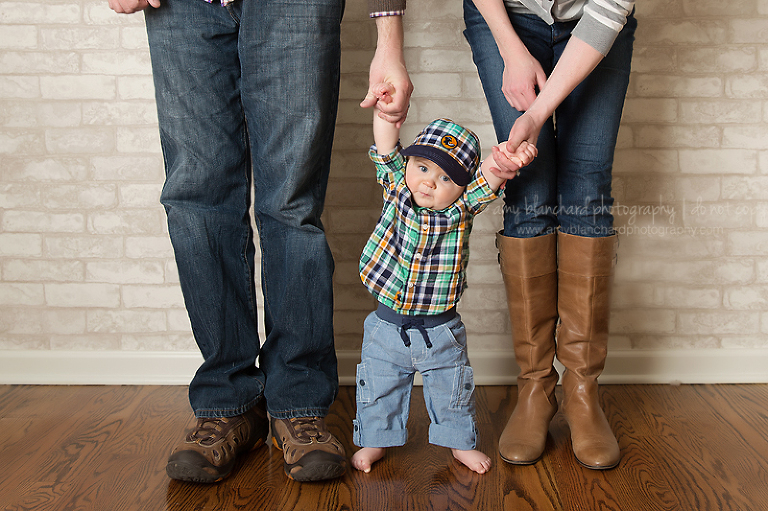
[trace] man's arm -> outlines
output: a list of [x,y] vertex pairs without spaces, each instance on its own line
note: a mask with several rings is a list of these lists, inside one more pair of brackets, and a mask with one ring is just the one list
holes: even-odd
[[[376,16],[376,24],[378,36],[376,50],[370,66],[369,83],[369,89],[365,99],[360,103],[363,108],[378,106],[378,116],[400,127],[406,118],[413,86],[407,72],[403,51],[403,28],[401,15]],[[392,87],[388,94],[382,95],[380,90],[381,84],[388,84]]]
[[108,0],[109,7],[114,11],[118,13],[129,14],[143,10],[149,7],[157,8],[160,7],[160,0]]

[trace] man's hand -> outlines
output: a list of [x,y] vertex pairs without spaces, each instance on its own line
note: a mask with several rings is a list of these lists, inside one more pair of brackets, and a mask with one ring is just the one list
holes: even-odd
[[375,105],[379,111],[378,116],[400,128],[405,120],[408,110],[413,86],[408,75],[403,55],[403,33],[401,16],[387,16],[377,18],[376,22],[378,34],[377,47],[371,63],[369,79],[369,89],[367,95],[360,105],[364,108],[369,108]]
[[369,80],[369,88],[365,98],[359,106],[366,108],[377,106],[380,117],[400,127],[405,120],[408,110],[413,87],[404,64],[399,62],[397,58],[391,58],[391,55],[382,55],[377,51],[371,64]]
[[114,11],[118,13],[129,14],[141,11],[149,7],[157,8],[160,7],[160,0],[108,0],[109,7]]

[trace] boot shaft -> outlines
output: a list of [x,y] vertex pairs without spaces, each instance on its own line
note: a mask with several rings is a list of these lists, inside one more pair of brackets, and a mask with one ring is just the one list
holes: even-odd
[[570,235],[558,232],[558,312],[560,320],[557,333],[557,357],[567,369],[562,382],[577,376],[580,385],[592,385],[585,380],[595,380],[603,370],[607,353],[611,290],[616,259],[617,237],[589,238]]
[[513,342],[516,359],[521,372],[518,381],[518,387],[521,391],[527,382],[538,381],[544,384],[546,394],[552,394],[558,377],[553,365],[555,353],[555,327],[557,319],[557,279],[556,234],[552,234],[533,238],[514,238],[502,236],[499,232],[497,236],[497,246],[499,250],[499,259],[507,296],[507,300],[513,332]]

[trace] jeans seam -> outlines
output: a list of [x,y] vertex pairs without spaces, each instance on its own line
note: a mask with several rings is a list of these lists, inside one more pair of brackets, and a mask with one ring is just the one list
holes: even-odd
[[235,7],[232,2],[225,7],[235,23],[240,24],[240,17],[236,14],[235,9]]

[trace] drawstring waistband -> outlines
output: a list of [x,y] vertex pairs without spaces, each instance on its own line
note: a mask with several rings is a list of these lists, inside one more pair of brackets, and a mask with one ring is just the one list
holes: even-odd
[[445,323],[455,318],[457,314],[455,307],[436,315],[419,315],[413,316],[400,314],[385,305],[379,303],[376,314],[380,319],[394,324],[399,327],[399,332],[405,346],[409,347],[411,344],[407,331],[412,328],[414,328],[421,333],[427,348],[432,348],[426,328],[432,328]]

